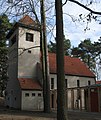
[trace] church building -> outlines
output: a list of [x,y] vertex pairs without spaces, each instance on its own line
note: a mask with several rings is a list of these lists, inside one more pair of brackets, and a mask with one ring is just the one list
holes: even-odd
[[[32,18],[27,15],[26,15],[16,23],[13,27],[9,32],[7,36],[7,38],[9,41],[9,55],[8,65],[9,63],[8,72],[9,79],[8,81],[6,91],[6,97],[5,95],[6,101],[6,106],[13,108],[24,110],[43,110],[43,95],[42,76],[40,48],[40,27]],[[89,69],[80,59],[67,56],[65,56],[65,79],[66,87],[67,89],[72,88],[85,86],[95,84],[95,75]],[[49,61],[49,71],[50,73],[49,77],[50,81],[50,89],[51,93],[50,98],[50,104],[52,109],[55,109],[56,107],[57,96],[56,92],[57,88],[57,81],[56,60],[56,54],[54,53],[48,53]],[[67,95],[68,98],[67,107],[71,109],[72,104],[71,101],[71,95],[74,94],[74,104],[77,99],[77,91],[73,92],[75,93],[68,92]],[[82,102],[82,106],[83,108],[84,101],[83,99]]]

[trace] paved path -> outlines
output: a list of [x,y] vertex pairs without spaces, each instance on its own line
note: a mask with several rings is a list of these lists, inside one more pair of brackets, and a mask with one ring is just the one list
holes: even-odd
[[[51,112],[53,113],[48,114],[41,112],[31,112],[25,111],[15,110],[1,109],[0,110],[0,120],[56,120],[56,112]],[[68,120],[101,120],[101,113],[95,113],[87,112],[73,111],[69,111],[67,112],[68,116]]]

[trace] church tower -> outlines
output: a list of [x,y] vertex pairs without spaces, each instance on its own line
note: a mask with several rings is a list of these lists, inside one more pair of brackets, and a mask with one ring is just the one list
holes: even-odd
[[[39,29],[40,31],[38,24],[34,21],[27,15],[25,16],[21,19],[20,19],[18,23],[15,24],[13,28],[9,33],[7,36],[7,37],[9,40],[10,47],[9,50],[9,68],[11,72],[10,74],[14,73],[16,70],[17,74],[16,72],[16,77],[21,78],[27,77],[28,78],[36,78],[36,63],[39,62],[40,62],[40,33]],[[15,66],[15,67],[13,66],[14,64]],[[11,70],[12,68],[12,72]]]
[[[31,18],[27,15],[26,15],[16,23],[10,31],[7,36],[7,38],[9,41],[9,59],[8,63],[9,63],[8,69],[8,73],[9,79],[7,84],[6,95],[6,104],[11,107],[19,108],[23,108],[24,104],[27,104],[28,101],[25,102],[26,97],[26,93],[25,90],[41,90],[41,87],[37,80],[37,63],[40,62],[40,28],[38,24]],[[32,96],[36,94],[34,93],[28,93],[29,95],[33,94]],[[34,109],[36,103],[31,103],[34,105]],[[32,99],[34,99],[35,95]],[[37,98],[36,102],[37,102],[38,98]],[[32,105],[28,107],[30,108]],[[23,101],[23,102],[21,101],[22,99]],[[36,108],[37,110],[37,105]]]

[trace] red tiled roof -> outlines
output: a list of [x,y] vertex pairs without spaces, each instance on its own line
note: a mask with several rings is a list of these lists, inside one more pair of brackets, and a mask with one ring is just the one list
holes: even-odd
[[40,25],[30,17],[27,15],[24,16],[24,17],[19,20],[19,21],[15,23],[11,30],[9,32],[6,37],[7,37],[8,40],[12,34],[13,34],[15,30],[18,26],[23,27],[34,30],[39,31],[40,31]]
[[27,25],[35,25],[36,23],[32,18],[27,15],[24,16],[24,17],[19,20],[19,22],[24,24]]
[[29,89],[42,90],[42,88],[37,81],[32,80],[34,79],[28,78],[18,78],[20,85],[21,89]]
[[96,81],[96,84],[101,84],[101,81]]
[[[80,59],[72,57],[66,56],[64,58],[64,65],[65,63],[64,68],[65,74],[71,75],[84,76],[91,77],[95,77],[95,74],[94,76],[93,71],[92,73],[89,69]],[[49,53],[49,65],[50,73],[57,73],[56,70],[57,69],[56,66],[56,54],[54,53]]]

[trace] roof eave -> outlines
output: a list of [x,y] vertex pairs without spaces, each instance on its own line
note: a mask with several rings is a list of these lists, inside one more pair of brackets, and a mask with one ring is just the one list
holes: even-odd
[[33,89],[25,88],[21,88],[21,90],[25,90],[32,91],[32,90],[37,91],[42,91],[42,89]]
[[8,40],[10,38],[13,33],[14,33],[15,29],[17,29],[17,27],[21,27],[26,28],[37,31],[41,32],[40,31],[40,27],[36,26],[37,27],[33,26],[24,24],[20,22],[16,22],[18,23],[15,23],[13,27],[9,32],[6,37]]
[[[73,76],[86,77],[92,78],[96,78],[96,76],[91,76],[83,75],[71,74],[64,74],[66,75]],[[55,72],[50,72],[50,74],[58,74]]]

